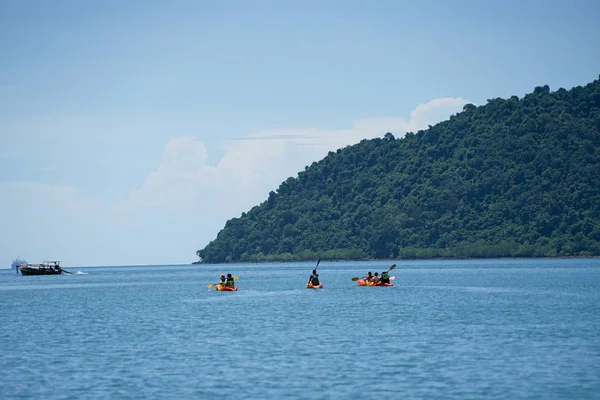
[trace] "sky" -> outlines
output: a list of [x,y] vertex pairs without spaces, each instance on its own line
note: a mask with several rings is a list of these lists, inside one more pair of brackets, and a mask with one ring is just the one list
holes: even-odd
[[0,0],[0,268],[7,268],[18,255],[31,263],[60,259],[63,266],[186,264],[198,260],[195,252],[214,240],[227,221],[263,202],[280,183],[339,148],[391,132],[398,138],[446,119],[467,104],[484,105],[489,98],[522,96],[541,85],[568,89],[599,79],[600,67],[600,2],[596,0],[561,1],[351,0],[168,0]]

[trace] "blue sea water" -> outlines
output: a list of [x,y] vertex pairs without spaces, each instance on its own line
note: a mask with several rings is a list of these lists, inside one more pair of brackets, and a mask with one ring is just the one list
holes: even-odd
[[[359,287],[350,278],[387,269],[392,262],[321,262],[319,269],[323,290],[306,290],[305,284],[315,263],[287,263],[171,266],[68,268],[74,275],[48,276],[20,276],[12,270],[0,270],[0,399],[207,399],[228,396],[241,399],[600,399],[600,259],[513,260],[423,261],[396,261],[394,287]],[[218,292],[206,286],[217,281],[220,273],[239,275],[239,292]]]

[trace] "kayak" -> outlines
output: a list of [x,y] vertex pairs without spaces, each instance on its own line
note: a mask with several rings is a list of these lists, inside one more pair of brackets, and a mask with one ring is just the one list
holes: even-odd
[[309,289],[318,289],[323,288],[323,287],[322,283],[319,283],[319,285],[315,286],[310,282],[308,284],[307,282],[306,288]]
[[223,286],[220,284],[216,284],[215,287],[216,290],[219,291],[237,291],[238,289],[238,287],[237,286],[229,287]]
[[394,285],[390,282],[391,283],[387,283],[377,282],[379,283],[368,282],[362,279],[359,279],[357,282],[359,286],[392,286]]
[[362,279],[359,279],[357,282],[359,286],[392,286],[394,285],[390,282],[391,283],[387,283],[377,282],[379,283],[368,282]]

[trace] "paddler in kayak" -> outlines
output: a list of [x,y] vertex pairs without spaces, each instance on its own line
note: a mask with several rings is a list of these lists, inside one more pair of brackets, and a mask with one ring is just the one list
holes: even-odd
[[370,282],[373,278],[372,272],[370,271],[369,271],[367,276],[362,279],[366,282]]
[[226,281],[224,285],[224,286],[229,287],[234,287],[235,285],[234,279],[230,273],[228,274],[227,275]]
[[[220,277],[220,281],[219,283],[215,283],[214,286],[221,285],[219,286],[224,287],[226,283],[226,278],[224,274],[221,274]],[[212,286],[213,285],[209,286],[212,287]]]
[[373,277],[372,278],[370,282],[374,284],[375,285],[379,283],[380,281],[380,279],[378,275],[378,272],[375,272]]
[[389,271],[385,271],[381,273],[380,282],[382,283],[389,284],[390,282],[390,278],[388,272]]
[[313,270],[312,273],[309,278],[309,282],[307,282],[313,285],[311,286],[319,286],[320,282],[319,279],[319,275],[316,270]]

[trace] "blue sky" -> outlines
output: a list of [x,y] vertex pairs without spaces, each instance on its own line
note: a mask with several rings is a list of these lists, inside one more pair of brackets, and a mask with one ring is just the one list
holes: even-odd
[[377,1],[227,1],[114,1],[68,1],[0,0],[0,212],[0,260],[3,268],[19,255],[32,263],[55,258],[70,266],[188,263],[195,260],[195,251],[214,239],[227,220],[261,202],[283,181],[333,150],[392,131],[397,137],[442,120],[461,110],[464,103],[485,104],[487,99],[530,93],[535,86],[548,84],[552,90],[582,85],[597,79],[600,72],[600,1]]

